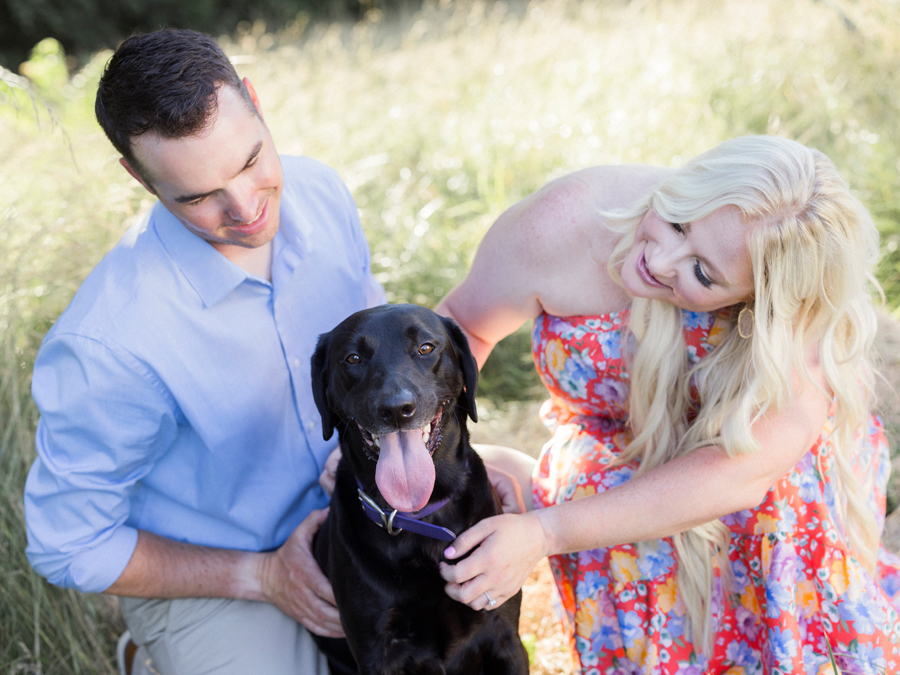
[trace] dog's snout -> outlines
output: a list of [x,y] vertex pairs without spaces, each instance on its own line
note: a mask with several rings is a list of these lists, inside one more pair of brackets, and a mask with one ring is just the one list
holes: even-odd
[[416,399],[411,391],[403,389],[382,401],[378,408],[378,416],[386,423],[390,424],[399,428],[403,423],[415,415],[416,411]]

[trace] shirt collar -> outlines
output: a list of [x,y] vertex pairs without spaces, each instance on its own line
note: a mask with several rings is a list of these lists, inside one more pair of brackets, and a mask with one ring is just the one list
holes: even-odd
[[290,190],[286,181],[282,194],[279,221],[279,229],[273,241],[273,268],[276,260],[280,261],[292,272],[310,252],[310,237],[312,225],[308,219],[306,211],[298,202],[294,193]]
[[215,305],[252,275],[230,261],[206,241],[190,231],[161,204],[157,203],[154,207],[153,218],[156,231],[165,249],[203,301],[205,307],[209,308]]

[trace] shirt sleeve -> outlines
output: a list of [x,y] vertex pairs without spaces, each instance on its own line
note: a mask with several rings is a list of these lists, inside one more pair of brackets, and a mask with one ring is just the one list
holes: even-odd
[[83,336],[57,335],[45,341],[35,362],[32,393],[41,415],[36,436],[37,457],[26,480],[24,500],[28,539],[27,556],[35,570],[54,584],[90,592],[102,592],[118,579],[134,552],[138,530],[126,524],[131,514],[131,497],[136,483],[144,477],[174,440],[177,428],[176,408],[161,385],[143,365],[127,353]]
[[387,302],[386,295],[384,289],[374,276],[372,272],[369,246],[360,222],[358,208],[349,190],[344,183],[340,181],[341,189],[347,204],[348,216],[353,237],[357,247],[357,252],[363,272],[363,279],[366,308],[370,308]]

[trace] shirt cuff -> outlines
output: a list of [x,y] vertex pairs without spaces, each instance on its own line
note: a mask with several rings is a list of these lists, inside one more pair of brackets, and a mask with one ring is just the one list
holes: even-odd
[[121,575],[133,555],[137,543],[138,531],[133,527],[120,526],[107,536],[101,543],[78,551],[63,558],[59,553],[46,555],[36,551],[29,551],[29,559],[34,569],[52,584],[67,588],[73,588],[86,593],[100,593],[108,589]]

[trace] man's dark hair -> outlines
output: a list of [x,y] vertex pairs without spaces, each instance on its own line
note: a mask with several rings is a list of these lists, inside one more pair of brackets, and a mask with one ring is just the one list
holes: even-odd
[[212,37],[194,31],[181,29],[165,29],[145,34],[131,36],[122,43],[108,62],[100,80],[95,105],[96,117],[110,141],[135,170],[147,179],[146,173],[134,156],[131,139],[150,130],[165,139],[177,139],[192,135],[202,130],[217,108],[217,91],[220,86],[230,86],[242,94],[251,109],[256,112],[250,96],[230,61]]

